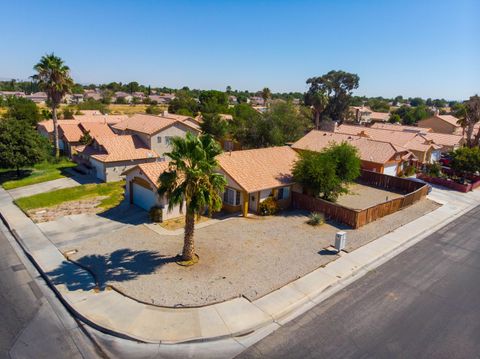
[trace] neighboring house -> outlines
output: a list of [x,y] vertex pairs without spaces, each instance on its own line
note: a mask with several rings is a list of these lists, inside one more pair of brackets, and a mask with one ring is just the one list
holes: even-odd
[[78,116],[103,116],[103,114],[98,110],[81,110],[79,114],[72,117],[75,119],[77,119]]
[[125,100],[125,102],[130,103],[132,101],[133,97],[133,96],[126,92],[118,91],[114,94],[115,99],[118,100],[118,98],[124,98]]
[[462,127],[458,123],[459,119],[451,115],[434,115],[434,116],[418,121],[418,126],[421,127],[431,128],[434,132],[438,133],[451,134],[462,135],[463,131]]
[[227,186],[223,196],[223,210],[230,212],[241,212],[245,216],[250,212],[257,213],[259,208],[259,204],[267,198],[271,196],[277,199],[281,208],[288,208],[291,203],[291,195],[293,183],[292,168],[295,162],[298,158],[298,154],[294,150],[287,146],[275,147],[236,151],[222,154],[217,157],[220,167],[219,172],[225,175],[227,182]]
[[84,99],[87,100],[91,99],[94,100],[98,101],[102,100],[102,96],[103,97],[100,91],[96,90],[85,90],[84,93]]
[[91,144],[82,148],[78,146],[78,161],[86,164],[93,169],[94,175],[99,179],[106,182],[117,181],[123,179],[123,172],[139,164],[157,161],[159,156],[156,152],[146,147],[144,143],[135,135],[128,135],[118,136],[111,137],[95,138]]
[[16,97],[26,97],[26,95],[24,92],[18,91],[0,91],[0,97],[6,98],[11,96]]
[[109,126],[107,124],[90,122],[80,123],[76,121],[70,121],[70,123],[62,122],[59,126],[59,147],[65,155],[71,158],[76,154],[78,148],[82,146],[81,139],[87,132],[92,139],[111,137],[116,136]]
[[44,103],[47,101],[48,97],[46,93],[44,92],[38,92],[28,95],[24,96],[36,103]]
[[265,100],[261,97],[257,96],[253,96],[248,99],[250,100],[249,103],[253,106],[265,106]]
[[158,181],[160,176],[169,166],[168,162],[153,162],[140,164],[124,172],[126,180],[125,197],[129,202],[147,211],[149,211],[154,206],[162,208],[162,220],[165,220],[178,217],[182,215],[180,211],[180,206],[175,206],[172,211],[168,211],[168,202],[166,196],[160,196],[158,193],[159,183]]
[[399,175],[407,165],[416,160],[416,158],[413,153],[406,149],[388,142],[376,141],[368,138],[352,135],[313,130],[292,145],[292,148],[298,151],[310,151],[319,152],[334,144],[338,144],[345,142],[357,148],[359,156],[361,160],[361,168],[367,170],[373,171],[393,176]]
[[377,122],[383,123],[388,122],[390,117],[390,113],[377,112],[373,111],[367,106],[351,106],[349,110],[350,112],[350,118],[354,119],[355,123],[362,124],[366,123]]
[[372,139],[377,141],[388,142],[407,149],[413,153],[420,163],[429,163],[437,161],[440,159],[441,151],[441,146],[437,144],[431,139],[426,138],[423,134],[419,133],[411,132],[387,130],[364,127],[365,126],[355,126],[342,124],[335,129],[335,133],[340,133],[359,136]]
[[153,94],[149,96],[148,96],[150,100],[155,101],[159,104],[167,104],[171,102],[175,97],[175,94],[163,94],[159,95]]
[[197,135],[200,131],[192,126],[175,118],[140,114],[136,114],[112,126],[112,129],[118,134],[123,134],[136,135],[143,141],[146,146],[162,156],[165,152],[169,152],[171,149],[170,141],[174,136],[184,137],[187,132]]
[[424,137],[432,141],[436,144],[442,146],[441,151],[442,153],[449,152],[458,148],[464,145],[466,141],[464,137],[460,135],[450,134],[446,134],[433,132],[431,128],[426,128],[411,126],[406,126],[394,124],[377,124],[372,125],[371,128],[378,129],[392,130],[396,131],[409,132],[413,132],[420,133]]
[[399,124],[383,123],[375,123],[370,126],[370,128],[377,129],[389,130],[407,132],[427,133],[432,132],[432,128],[423,128],[415,126],[408,126]]

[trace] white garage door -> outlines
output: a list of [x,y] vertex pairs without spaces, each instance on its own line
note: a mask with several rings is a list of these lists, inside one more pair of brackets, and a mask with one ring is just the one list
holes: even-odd
[[148,211],[156,204],[155,201],[155,193],[150,190],[137,184],[133,183],[132,189],[133,197],[133,204],[137,205],[139,207]]
[[397,172],[397,165],[395,164],[393,165],[386,165],[384,168],[384,174],[392,176],[396,176]]

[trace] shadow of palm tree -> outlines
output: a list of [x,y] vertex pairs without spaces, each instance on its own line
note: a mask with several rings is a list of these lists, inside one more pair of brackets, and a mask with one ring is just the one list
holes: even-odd
[[46,273],[54,285],[65,285],[68,289],[72,291],[79,290],[83,290],[87,291],[96,288],[95,280],[91,274],[86,270],[73,263],[67,261],[63,261],[61,265],[57,268],[50,272]]

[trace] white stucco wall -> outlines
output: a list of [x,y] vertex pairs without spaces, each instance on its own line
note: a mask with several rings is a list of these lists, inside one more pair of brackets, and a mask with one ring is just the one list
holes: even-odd
[[[180,123],[175,123],[175,124],[151,136],[150,143],[151,149],[158,153],[161,157],[166,152],[171,151],[171,145],[167,144],[167,141],[165,137],[185,137],[186,133],[189,132],[195,134],[199,133],[189,127],[184,125]],[[161,143],[158,143],[158,137],[161,137]]]
[[152,196],[154,196],[156,205],[160,207],[164,207],[163,209],[162,216],[163,220],[179,217],[185,215],[180,212],[180,206],[175,206],[170,213],[168,210],[168,204],[166,200],[165,196],[161,197],[159,195],[156,188],[151,183],[145,175],[141,173],[139,169],[135,169],[126,174],[126,178],[125,195],[125,199],[130,202],[130,183],[135,177],[140,178],[150,183],[151,187],[150,186]]

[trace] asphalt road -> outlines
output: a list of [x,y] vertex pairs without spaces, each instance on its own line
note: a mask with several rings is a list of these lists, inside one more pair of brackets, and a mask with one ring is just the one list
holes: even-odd
[[288,323],[241,354],[238,358],[422,358],[480,358],[480,210],[479,206],[386,263],[303,315]]
[[[98,358],[104,355],[80,329],[77,324],[69,315],[58,300],[54,296],[36,270],[21,252],[19,248],[4,226],[0,222],[0,358],[67,358],[71,359],[84,358]],[[7,239],[7,235],[11,240]]]

